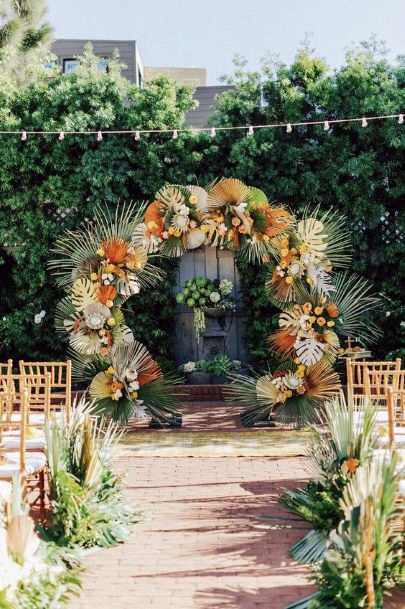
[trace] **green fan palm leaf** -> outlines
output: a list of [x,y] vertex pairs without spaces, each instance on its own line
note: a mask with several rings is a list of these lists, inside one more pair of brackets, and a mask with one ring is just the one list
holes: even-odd
[[342,319],[342,321],[339,331],[342,334],[360,338],[366,342],[375,342],[381,335],[381,331],[366,315],[380,306],[381,300],[372,293],[372,283],[365,279],[346,272],[334,275],[333,281],[335,288],[332,298],[338,309]]

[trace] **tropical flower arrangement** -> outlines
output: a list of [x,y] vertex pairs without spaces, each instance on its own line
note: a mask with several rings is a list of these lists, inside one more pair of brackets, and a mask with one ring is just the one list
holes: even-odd
[[137,239],[151,252],[159,250],[164,254],[172,256],[179,256],[186,251],[200,247],[205,242],[205,235],[202,229],[205,214],[208,208],[207,201],[208,194],[203,188],[196,186],[167,185],[158,191],[153,202],[147,207],[144,218],[144,222],[139,226],[136,232]]
[[205,328],[205,319],[206,309],[212,309],[233,310],[235,305],[231,295],[233,288],[232,282],[226,279],[219,280],[217,279],[211,280],[200,276],[185,281],[182,285],[182,291],[176,297],[177,304],[182,304],[193,310],[194,314],[194,325],[196,336],[198,341]]
[[298,365],[291,361],[283,364],[273,373],[251,377],[237,374],[231,374],[232,383],[226,388],[226,400],[231,401],[239,401],[246,404],[249,408],[240,416],[245,426],[250,426],[259,421],[270,419],[273,412],[277,412],[277,419],[286,424],[294,424],[299,427],[318,420],[319,415],[318,411],[325,401],[331,398],[339,391],[340,385],[339,376],[333,370],[327,362],[319,362],[311,366]]
[[312,365],[319,361],[326,361],[333,365],[338,355],[344,352],[339,337],[350,335],[360,337],[371,342],[375,337],[379,335],[379,331],[370,320],[366,318],[366,313],[378,305],[379,300],[371,295],[371,285],[366,279],[354,277],[347,273],[340,273],[334,279],[334,290],[331,297],[312,290],[307,300],[301,304],[290,305],[279,314],[279,328],[269,338],[270,349],[279,357],[293,359],[296,364]]
[[162,272],[149,262],[146,249],[138,243],[135,234],[144,213],[142,206],[137,212],[133,204],[116,207],[115,215],[110,215],[107,208],[97,207],[95,219],[76,231],[68,233],[56,242],[54,251],[56,255],[50,266],[57,278],[58,284],[67,291],[67,296],[56,306],[55,327],[68,341],[75,371],[75,381],[90,384],[92,396],[98,406],[99,412],[107,412],[125,424],[131,416],[144,417],[147,411],[162,422],[168,422],[168,414],[174,414],[173,406],[179,404],[175,394],[175,379],[165,380],[162,373],[145,348],[134,340],[133,332],[127,327],[121,307],[128,298],[139,293],[140,289],[150,287],[162,279]]
[[136,232],[136,242],[142,244],[150,252],[160,251],[168,256],[179,256],[187,251],[206,245],[240,251],[247,254],[251,260],[260,263],[269,260],[269,253],[274,251],[273,239],[286,231],[294,218],[284,207],[270,205],[266,196],[262,191],[254,187],[249,187],[239,180],[232,178],[223,178],[204,189],[198,186],[167,185],[158,192],[154,200],[147,208],[143,220]]
[[257,188],[248,186],[239,180],[232,178],[223,178],[213,185],[208,192],[208,201],[209,211],[206,217],[203,229],[207,234],[207,243],[232,250],[247,253],[251,260],[266,262],[269,258],[269,253],[273,252],[273,239],[288,229],[293,220],[292,216],[283,206],[271,206],[265,194]]

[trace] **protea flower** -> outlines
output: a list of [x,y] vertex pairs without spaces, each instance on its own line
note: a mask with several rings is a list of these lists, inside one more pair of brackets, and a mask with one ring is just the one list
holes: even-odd
[[91,303],[84,311],[84,315],[86,323],[89,328],[93,330],[98,330],[102,328],[110,317],[110,309],[104,305],[100,303]]

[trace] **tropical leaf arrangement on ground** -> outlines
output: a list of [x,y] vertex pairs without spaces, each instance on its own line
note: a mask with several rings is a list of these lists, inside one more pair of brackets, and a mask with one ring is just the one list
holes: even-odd
[[80,588],[79,569],[75,554],[67,549],[42,541],[35,531],[35,524],[29,513],[29,507],[27,501],[23,498],[21,481],[16,477],[13,481],[11,496],[4,502],[0,500],[0,558],[1,562],[0,579],[0,609],[43,609],[48,606],[58,609],[65,603],[72,594],[77,594]]
[[58,545],[72,548],[99,546],[106,547],[126,541],[131,533],[133,524],[139,519],[132,505],[128,504],[124,497],[122,479],[113,470],[113,464],[118,451],[118,443],[124,430],[111,420],[107,421],[97,416],[97,408],[95,404],[90,404],[83,398],[75,404],[69,421],[62,411],[60,420],[49,419],[45,426],[47,461],[49,474],[50,510],[50,520],[45,529],[46,537]]
[[144,247],[136,242],[136,232],[144,215],[144,207],[131,204],[118,205],[112,215],[107,207],[97,206],[94,218],[78,230],[69,232],[56,242],[54,250],[55,258],[48,264],[56,277],[58,283],[68,294],[56,305],[55,326],[69,344],[69,355],[73,361],[76,381],[87,385],[100,413],[107,413],[116,420],[126,424],[131,417],[144,418],[149,415],[163,423],[167,422],[169,416],[178,414],[175,408],[180,405],[176,392],[177,378],[165,378],[159,367],[144,346],[135,341],[132,332],[125,323],[122,306],[128,298],[157,284],[163,277],[161,270],[149,262],[149,256]]
[[401,454],[393,449],[385,450],[383,458],[377,448],[381,431],[376,417],[376,404],[366,399],[355,412],[350,395],[347,402],[341,393],[325,406],[325,429],[315,428],[307,450],[307,468],[312,480],[300,489],[284,489],[280,502],[287,510],[309,522],[313,528],[290,549],[291,555],[301,563],[313,563],[313,579],[318,588],[317,592],[290,605],[285,609],[347,609],[353,607],[376,609],[383,607],[383,600],[393,586],[403,580],[403,533],[404,503],[400,491],[400,480],[403,475],[403,466],[400,461]]

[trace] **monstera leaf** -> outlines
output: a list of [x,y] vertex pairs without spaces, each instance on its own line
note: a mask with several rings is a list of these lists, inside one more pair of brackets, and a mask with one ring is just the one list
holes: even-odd
[[302,306],[297,304],[291,309],[286,310],[281,313],[279,317],[279,326],[284,329],[291,328],[291,335],[295,335],[300,328],[301,324],[302,317],[304,316],[308,319],[309,316],[306,314]]
[[82,312],[86,307],[92,303],[97,302],[97,297],[94,285],[89,279],[81,278],[75,281],[72,287],[72,292],[71,299],[73,304],[78,312]]
[[312,335],[304,331],[297,339],[294,345],[296,352],[297,356],[305,366],[309,366],[314,364],[318,362],[323,358],[324,352],[324,347],[322,343],[317,340],[316,336],[310,336]]
[[311,253],[321,258],[323,257],[323,253],[327,247],[327,239],[328,235],[324,233],[324,226],[322,222],[314,217],[299,221],[297,227],[297,231],[304,245],[306,245]]

